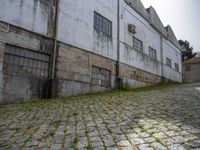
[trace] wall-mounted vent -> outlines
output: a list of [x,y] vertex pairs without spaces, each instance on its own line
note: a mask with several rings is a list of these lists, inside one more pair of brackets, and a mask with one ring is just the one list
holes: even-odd
[[0,31],[7,32],[9,32],[9,25],[0,21]]
[[128,24],[128,31],[133,34],[137,33],[136,32],[136,26],[132,24]]

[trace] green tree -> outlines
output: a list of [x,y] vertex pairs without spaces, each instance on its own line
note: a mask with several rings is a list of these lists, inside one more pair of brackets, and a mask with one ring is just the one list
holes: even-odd
[[193,53],[193,48],[190,44],[190,42],[189,42],[185,40],[186,41],[182,40],[180,40],[178,41],[181,47],[182,51],[182,61],[184,61],[192,58],[196,56],[197,54],[198,53]]

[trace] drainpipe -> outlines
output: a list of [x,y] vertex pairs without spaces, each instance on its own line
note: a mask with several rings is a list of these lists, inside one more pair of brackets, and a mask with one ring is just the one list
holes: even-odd
[[120,0],[117,0],[117,56],[116,71],[116,85],[118,89],[120,86],[120,81],[121,83],[120,78],[120,66],[119,68],[120,62]]
[[51,82],[49,84],[49,98],[55,98],[57,95],[57,82],[55,80],[55,70],[56,62],[57,48],[57,44],[58,30],[58,26],[59,12],[59,8],[60,0],[57,0],[55,6],[55,20],[54,35],[54,47],[53,52],[52,63],[51,78]]
[[164,68],[163,55],[163,45],[162,38],[163,40],[162,35],[160,35],[160,43],[161,57],[161,83],[164,83]]
[[55,19],[55,23],[54,36],[55,40],[54,38],[54,48],[53,52],[52,65],[52,75],[51,73],[52,81],[55,77],[55,70],[56,60],[57,48],[57,44],[58,30],[58,26],[59,12],[59,6],[60,0],[57,0],[56,2],[56,6]]

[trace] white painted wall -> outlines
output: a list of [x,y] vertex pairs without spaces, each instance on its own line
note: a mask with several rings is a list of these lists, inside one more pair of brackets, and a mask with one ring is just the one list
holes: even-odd
[[[96,53],[111,59],[117,60],[117,1],[115,0],[60,0],[59,10],[58,31],[58,40],[60,41],[88,51]],[[120,60],[121,62],[158,75],[161,75],[161,67],[160,40],[160,36],[158,32],[143,18],[135,11],[131,7],[127,6],[124,0],[120,0],[120,14],[122,17],[120,20]],[[40,0],[3,0],[0,5],[0,20],[44,35],[48,35],[49,16],[54,6],[49,5],[50,1]],[[94,18],[94,10],[112,22],[112,38],[108,38],[108,37],[95,31],[93,26]],[[175,62],[179,64],[180,73],[182,71],[180,51],[172,44],[168,41],[164,39],[163,42],[163,59],[166,64],[166,57],[171,58],[173,69]],[[128,32],[128,24],[134,24],[136,27],[136,32],[135,37],[143,41],[143,55],[132,48],[133,35]],[[167,78],[178,81],[181,81],[181,75],[172,69],[165,66],[164,74]],[[149,57],[149,46],[153,48],[157,51],[157,62]]]
[[[181,53],[179,49],[177,48],[167,40],[165,39],[162,40],[163,44],[163,52],[164,68],[164,77],[165,77],[172,80],[182,82],[182,66]],[[166,65],[166,58],[167,56],[170,60],[171,59],[172,64],[172,68],[171,68],[167,66]],[[179,72],[175,71],[175,64],[176,62],[179,66]]]
[[164,77],[173,81],[182,82],[182,73],[180,72],[178,72],[173,69],[169,67],[164,64],[164,68],[163,66],[164,70]]
[[[96,53],[115,60],[117,59],[117,1],[111,0],[87,0],[87,2],[82,0],[67,0],[60,0],[59,20],[58,33],[58,40],[63,42],[80,48],[88,51]],[[120,60],[121,62],[138,68],[157,75],[162,75],[161,70],[161,43],[160,34],[142,17],[134,10],[125,3],[124,0],[120,0],[120,16],[121,14],[120,23]],[[113,29],[112,34],[112,40],[96,32],[93,26],[94,10],[111,21]],[[134,36],[142,41],[143,41],[143,53],[139,53],[132,48],[133,40],[133,35],[128,32],[128,24],[135,24],[137,33]],[[175,62],[174,58],[176,58],[181,70],[180,58],[180,54],[175,46],[174,49],[171,49],[172,53],[166,50],[168,49],[164,47],[164,61],[167,54],[170,53],[169,55],[173,55],[172,59],[173,64]],[[156,61],[149,57],[149,46],[156,50],[157,54],[157,59]],[[177,77],[170,76],[166,74],[173,74],[169,71],[164,71],[166,77],[170,77],[171,80],[175,79],[177,82]],[[173,76],[178,76],[175,72]]]
[[[121,26],[120,39],[121,43],[120,44],[120,58],[121,62],[122,62],[129,65],[134,66],[138,68],[158,75],[161,75],[161,66],[160,62],[161,58],[160,49],[160,35],[150,26],[148,22],[137,13],[130,7],[125,4],[127,3],[122,2],[121,7],[122,5],[121,12],[122,16],[120,26]],[[143,42],[143,53],[140,53],[136,51],[132,48],[133,46],[133,36],[134,36]],[[156,50],[157,54],[157,61],[154,60],[149,57],[149,47],[151,47]],[[134,35],[128,31],[128,24],[132,24],[136,26],[136,32],[138,32]]]
[[[59,22],[58,31],[58,40],[63,42],[86,50],[92,52],[102,55],[109,58],[114,59],[116,60],[117,56],[117,1],[115,0],[64,0],[60,0]],[[98,12],[100,14],[111,21],[112,23],[112,38],[111,40],[104,36],[95,32],[93,25],[94,11]]]
[[0,4],[0,21],[2,21],[21,27],[26,29],[40,34],[47,35],[48,27],[48,16],[50,12],[51,7],[46,4],[44,4],[42,0],[2,0]]

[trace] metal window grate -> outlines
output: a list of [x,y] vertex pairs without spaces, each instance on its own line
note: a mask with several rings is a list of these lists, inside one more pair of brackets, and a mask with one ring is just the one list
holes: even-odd
[[157,58],[156,50],[150,47],[149,48],[149,56],[154,59],[158,59]]
[[6,45],[5,53],[4,58],[3,70],[5,73],[12,74],[26,75],[27,76],[32,75],[37,77],[41,77],[48,78],[49,64],[50,56],[47,54],[27,49],[9,45]]
[[108,70],[93,66],[92,69],[92,84],[95,85],[101,86],[104,87],[110,87],[111,81],[111,72]]
[[143,42],[140,40],[134,37],[133,38],[133,47],[136,51],[143,52]]
[[95,12],[94,13],[94,27],[97,31],[102,32],[108,36],[112,36],[112,22],[99,14]]

